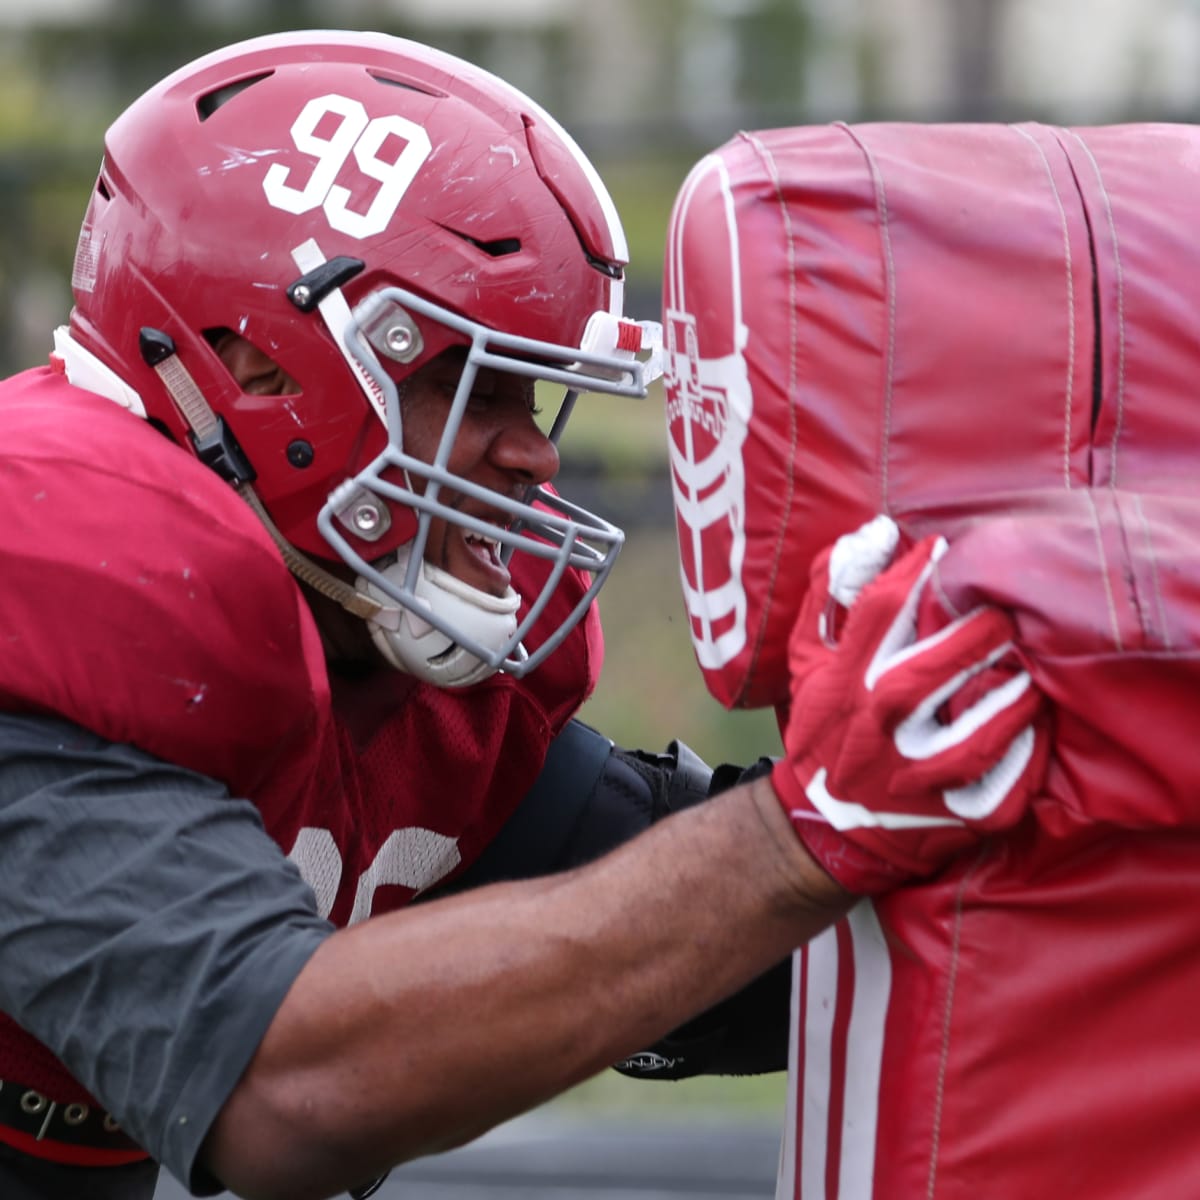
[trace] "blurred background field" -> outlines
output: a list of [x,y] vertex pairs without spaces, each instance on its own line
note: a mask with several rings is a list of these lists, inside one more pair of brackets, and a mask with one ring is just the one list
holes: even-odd
[[[44,362],[51,329],[68,314],[68,276],[80,217],[98,166],[103,129],[145,86],[202,52],[244,37],[277,30],[335,25],[411,36],[480,62],[520,86],[556,114],[595,160],[624,217],[632,253],[627,297],[633,315],[654,317],[659,307],[663,243],[670,204],[691,163],[741,129],[832,120],[1038,120],[1074,125],[1148,119],[1194,120],[1200,108],[1200,0],[503,0],[342,0],[337,5],[293,0],[0,0],[0,372]],[[725,713],[704,691],[682,618],[659,391],[646,401],[583,401],[566,433],[562,486],[627,526],[629,540],[602,598],[608,644],[606,673],[582,716],[619,741],[658,748],[677,735],[712,760],[744,761],[779,746],[770,713]],[[580,1088],[558,1103],[577,1113],[654,1111],[688,1120],[697,1112],[715,1110],[774,1122],[781,1103],[783,1078],[670,1085],[636,1084],[611,1075]]]
[[832,120],[1041,120],[1075,124],[1153,118],[1191,120],[1200,104],[1200,3],[1196,0],[652,0],[342,0],[336,5],[308,0],[180,0],[166,8],[157,0],[0,0],[0,369],[10,370],[44,355],[48,328],[70,303],[65,284],[83,202],[96,173],[102,130],[130,99],[178,64],[233,40],[282,29],[332,26],[379,30],[423,40],[487,65],[544,104],[572,131],[606,177],[625,221],[633,257],[628,279],[635,309],[657,307],[665,220],[676,189],[693,161],[741,129]]

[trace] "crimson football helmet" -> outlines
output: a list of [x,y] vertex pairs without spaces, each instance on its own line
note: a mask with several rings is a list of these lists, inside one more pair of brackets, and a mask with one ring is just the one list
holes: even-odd
[[[469,63],[416,43],[380,34],[311,31],[261,37],[215,52],[175,72],[136,101],[109,129],[100,175],[82,227],[72,279],[76,307],[56,346],[71,381],[108,395],[157,423],[238,487],[260,514],[295,574],[367,620],[376,644],[393,664],[443,686],[470,683],[499,669],[522,675],[543,660],[586,612],[624,540],[619,529],[540,486],[518,501],[451,473],[446,465],[478,371],[484,367],[563,385],[564,399],[550,435],[556,442],[580,390],[641,397],[657,366],[657,326],[621,317],[626,242],[613,203],[590,162],[550,115],[511,86]],[[548,561],[539,595],[490,596],[422,561],[429,521],[448,519],[507,561],[515,552]],[[434,462],[406,453],[400,403],[406,378],[453,346],[463,353],[462,375]],[[213,348],[226,330],[249,341],[296,381],[300,393],[266,397],[243,392]],[[550,630],[537,625],[568,569],[585,574],[584,594]],[[353,585],[327,570],[319,560],[341,560],[352,568]],[[470,501],[444,503],[443,490]]]

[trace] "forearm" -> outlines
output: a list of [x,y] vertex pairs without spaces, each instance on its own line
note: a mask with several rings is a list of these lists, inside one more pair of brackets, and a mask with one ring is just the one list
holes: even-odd
[[[713,796],[771,771],[774,760],[764,757],[749,766],[722,765],[715,771],[682,742],[674,742],[658,753],[623,748],[576,719],[553,740],[539,778],[497,836],[471,866],[440,891],[444,894],[492,882],[538,877],[584,865],[628,841],[668,815],[711,801]],[[661,1082],[703,1075],[747,1075],[786,1069],[792,971],[790,956],[724,1000],[612,1066],[630,1077]],[[437,889],[421,897],[426,901],[438,895]]]
[[735,990],[842,914],[851,902],[800,849],[765,779],[667,821],[589,867],[544,880],[497,885],[367,922],[329,938],[296,981],[245,1076],[215,1124],[206,1145],[207,1164],[228,1186],[251,1196],[324,1197],[403,1160],[461,1143],[591,1075]]

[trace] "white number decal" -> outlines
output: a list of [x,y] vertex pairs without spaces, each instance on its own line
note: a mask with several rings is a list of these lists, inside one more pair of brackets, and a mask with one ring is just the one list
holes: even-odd
[[[309,100],[290,129],[296,149],[317,159],[305,186],[295,187],[287,181],[292,169],[279,162],[270,166],[263,180],[263,190],[271,205],[297,216],[321,206],[332,229],[362,239],[384,231],[432,147],[426,130],[395,113],[370,119],[360,102],[334,93]],[[352,153],[361,173],[381,184],[365,212],[354,211],[348,206],[353,194],[349,188],[334,182]],[[381,149],[393,134],[404,144],[392,161],[380,157]],[[324,118],[334,114],[339,121],[329,136],[319,136],[317,130]]]
[[[420,893],[447,875],[462,861],[455,839],[418,826],[393,831],[378,850],[369,868],[358,879],[353,907],[347,923],[352,924],[370,917],[375,891],[384,885],[401,885]],[[304,827],[299,832],[288,858],[296,865],[302,877],[315,893],[319,915],[328,917],[334,906],[341,880],[343,865],[341,855],[331,833],[322,828]]]
[[[369,121],[361,103],[338,95],[329,95],[308,101],[290,130],[297,149],[316,158],[317,162],[305,186],[300,189],[290,186],[286,181],[291,169],[280,163],[272,163],[263,181],[264,192],[272,205],[294,214],[301,214],[320,206],[326,199],[339,171]],[[337,113],[342,118],[330,138],[317,137],[315,130],[322,118],[331,113]]]

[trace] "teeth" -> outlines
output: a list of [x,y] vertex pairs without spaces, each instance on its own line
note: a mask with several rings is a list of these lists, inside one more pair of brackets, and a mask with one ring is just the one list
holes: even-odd
[[474,534],[467,534],[465,540],[468,545],[481,547],[485,548],[491,561],[498,564],[500,560],[500,542],[496,539]]

